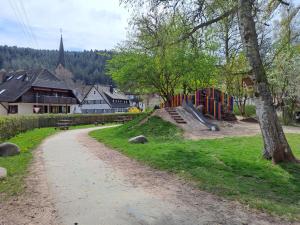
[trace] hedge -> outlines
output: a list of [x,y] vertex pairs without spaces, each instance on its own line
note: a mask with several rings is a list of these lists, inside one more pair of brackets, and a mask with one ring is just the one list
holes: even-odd
[[141,114],[125,113],[121,113],[119,114],[67,114],[69,115],[63,114],[55,114],[57,115],[51,114],[38,115],[18,116],[6,116],[0,117],[0,141],[3,141],[15,136],[20,133],[37,128],[48,127],[55,127],[59,120],[66,119],[71,120],[73,125],[81,125],[92,124],[96,122],[102,122],[107,123],[114,122],[118,120],[122,119],[122,117],[127,117],[131,120]]

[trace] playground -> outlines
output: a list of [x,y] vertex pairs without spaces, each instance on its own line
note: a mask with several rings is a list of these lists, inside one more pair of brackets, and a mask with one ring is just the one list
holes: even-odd
[[[235,116],[233,113],[234,98],[219,90],[214,88],[208,88],[204,89],[198,90],[193,94],[185,95],[183,94],[179,94],[172,97],[172,102],[170,106],[166,104],[161,104],[161,109],[156,110],[153,114],[180,127],[184,132],[184,137],[191,140],[210,139],[239,136],[251,136],[260,134],[260,128],[258,122],[254,122],[256,120],[251,118],[252,122],[246,122],[243,117]],[[292,133],[300,133],[299,129],[292,127],[284,127],[285,132]]]

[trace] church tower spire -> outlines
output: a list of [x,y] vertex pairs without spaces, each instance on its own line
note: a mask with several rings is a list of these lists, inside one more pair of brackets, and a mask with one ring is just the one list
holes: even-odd
[[63,39],[61,34],[61,36],[59,50],[59,56],[57,66],[61,65],[60,64],[64,67],[65,67],[65,61],[64,52]]

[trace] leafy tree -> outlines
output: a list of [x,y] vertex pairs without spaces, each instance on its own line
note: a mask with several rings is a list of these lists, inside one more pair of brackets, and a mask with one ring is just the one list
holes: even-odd
[[277,108],[282,110],[283,120],[286,125],[292,122],[299,94],[300,84],[300,66],[299,62],[300,58],[300,53],[297,48],[297,40],[300,34],[300,30],[296,25],[299,21],[297,17],[297,14],[300,8],[294,8],[293,6],[289,6],[284,8],[281,16],[281,20],[276,24],[277,32],[277,38],[273,45],[275,54],[274,54],[272,66],[269,72],[269,81],[271,86],[271,90],[273,95],[273,101]]
[[[248,62],[251,68],[256,81],[255,90],[255,95],[256,109],[264,142],[264,156],[276,163],[283,162],[299,162],[294,156],[287,141],[281,125],[278,119],[273,103],[265,66],[263,60],[267,54],[266,48],[259,41],[264,41],[264,33],[259,35],[258,31],[263,29],[273,13],[281,4],[288,4],[287,2],[280,0],[263,1],[253,0],[245,0],[231,1],[217,0],[211,1],[205,0],[201,1],[183,0],[171,0],[167,1],[161,0],[127,0],[126,3],[139,3],[136,5],[143,5],[143,11],[145,11],[145,1],[149,6],[149,10],[157,9],[162,11],[166,14],[172,14],[179,11],[186,15],[186,18],[189,18],[188,23],[187,30],[183,29],[182,35],[178,39],[184,41],[199,31],[211,26],[233,14],[237,13],[238,17],[240,36],[243,44],[243,48]],[[225,11],[221,11],[215,6],[228,4]]]
[[246,58],[244,54],[240,53],[240,54],[235,56],[234,58],[230,58],[230,60],[222,67],[226,71],[224,76],[226,88],[227,92],[233,96],[234,96],[235,102],[241,115],[246,117],[246,106],[247,100],[251,97],[253,97],[253,88],[248,86],[245,82],[245,80],[249,80],[249,74],[250,74],[249,70],[249,66]]
[[181,24],[182,20],[179,14],[171,17],[167,17],[154,11],[154,14],[150,14],[146,17],[136,18],[134,22],[136,28],[134,37],[129,42],[127,46],[119,49],[118,53],[109,61],[108,68],[109,73],[121,88],[144,92],[159,93],[166,103],[170,104],[171,98],[175,93],[178,88],[179,90],[182,86],[194,90],[209,83],[215,73],[215,58],[200,50],[199,46],[186,40],[175,44],[179,35],[183,32]]

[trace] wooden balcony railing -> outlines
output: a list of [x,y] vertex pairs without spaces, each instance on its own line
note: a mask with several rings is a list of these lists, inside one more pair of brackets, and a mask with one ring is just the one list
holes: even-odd
[[46,104],[77,104],[77,100],[75,98],[71,97],[53,96],[48,96],[42,95],[38,96],[32,95],[25,95],[21,97],[21,102],[28,103]]

